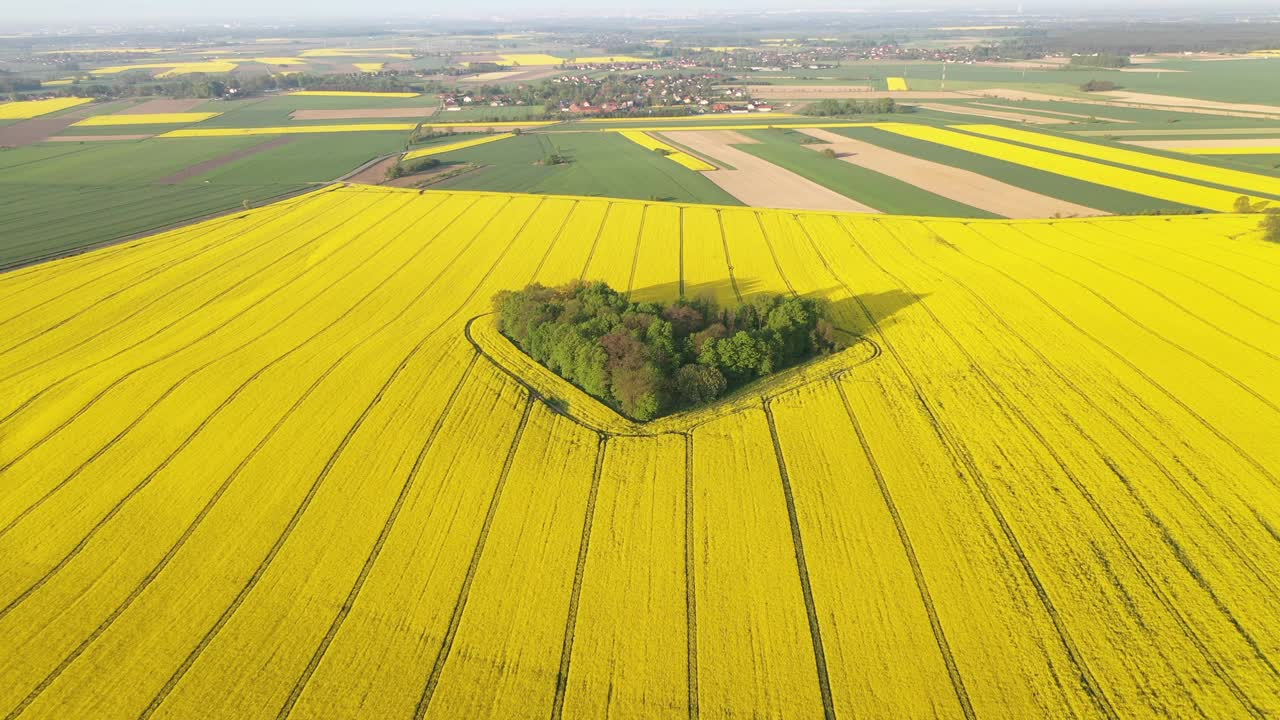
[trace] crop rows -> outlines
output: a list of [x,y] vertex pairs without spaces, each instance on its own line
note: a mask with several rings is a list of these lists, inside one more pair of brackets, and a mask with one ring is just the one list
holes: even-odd
[[[467,192],[425,192],[353,186],[330,189],[0,277],[0,713],[13,717],[656,717],[1261,717],[1280,714],[1280,446],[1280,344],[1270,309],[1280,300],[1280,259],[1241,216],[1022,221],[918,219]],[[765,291],[828,297],[837,326],[865,340],[806,375],[748,390],[711,409],[638,427],[526,373],[513,349],[476,330],[498,289],[601,278],[641,300],[707,293],[729,304]]]

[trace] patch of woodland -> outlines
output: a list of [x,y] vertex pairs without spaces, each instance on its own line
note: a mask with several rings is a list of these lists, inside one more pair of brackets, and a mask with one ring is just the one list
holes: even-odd
[[602,282],[578,282],[554,288],[533,283],[522,290],[499,292],[493,299],[499,330],[530,357],[625,416],[642,421],[706,405],[747,384],[820,355],[830,354],[844,347],[829,319],[826,300],[764,294],[736,307],[724,308],[708,299],[679,299],[672,303],[634,302]]
[[893,98],[879,98],[867,100],[857,100],[823,99],[810,103],[799,110],[799,114],[818,117],[830,117],[860,115],[878,115],[898,113],[911,113],[916,111],[914,106],[897,104]]

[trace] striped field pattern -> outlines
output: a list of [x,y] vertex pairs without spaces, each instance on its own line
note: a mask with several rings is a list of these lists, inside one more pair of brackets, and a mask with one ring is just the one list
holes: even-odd
[[[15,718],[545,718],[1266,717],[1280,712],[1280,322],[1280,250],[1257,239],[1256,216],[1224,215],[1022,221],[938,219],[719,207],[589,198],[335,186],[235,215],[0,275],[0,716]],[[710,408],[632,425],[537,367],[497,335],[488,312],[496,290],[600,278],[640,299],[711,294],[730,304],[763,292],[826,296],[838,326],[863,338],[846,351],[769,379]]]

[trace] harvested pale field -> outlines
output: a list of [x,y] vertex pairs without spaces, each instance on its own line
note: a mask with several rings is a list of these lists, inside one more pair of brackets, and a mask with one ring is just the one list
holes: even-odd
[[1119,68],[1119,72],[1138,73],[1154,73],[1158,74],[1165,73],[1184,73],[1189,71],[1182,69],[1154,68],[1131,67],[1124,68]]
[[208,100],[200,99],[155,99],[142,102],[113,114],[118,115],[186,113],[201,105],[208,103]]
[[950,114],[982,117],[1029,124],[1037,124],[1054,125],[1063,124],[1070,121],[1060,119],[1005,110],[995,110],[958,105],[935,103],[917,103],[916,106],[923,109]]
[[707,178],[745,204],[751,206],[873,213],[877,210],[838,193],[795,173],[733,147],[734,144],[753,144],[757,141],[733,131],[715,130],[685,130],[662,133],[662,137],[680,146],[684,146],[722,166],[721,169],[701,173]]
[[1067,131],[1074,135],[1098,137],[1114,136],[1118,137],[1139,136],[1172,136],[1195,135],[1259,135],[1280,134],[1280,126],[1270,128],[1228,128],[1206,129],[1189,128],[1171,129],[1098,130],[1090,131]]
[[176,184],[212,171],[229,163],[275,148],[293,141],[294,137],[280,136],[220,156],[188,167],[180,171],[156,180],[155,183],[161,185]]
[[1102,95],[1122,101],[1179,108],[1188,107],[1213,109],[1249,113],[1280,114],[1280,106],[1260,104],[1224,102],[1136,92],[1123,90],[1114,90],[1097,93]]
[[[31,720],[78,718],[499,718],[872,718],[1255,718],[1280,716],[1280,445],[1280,338],[1270,309],[1280,302],[1280,261],[1246,216],[957,221],[558,197],[335,188],[110,248],[0,275],[0,713]],[[685,285],[825,297],[855,345],[713,406],[637,426],[533,363],[498,334],[489,315],[493,293],[562,278],[598,278],[597,266],[656,299],[672,300]]]
[[799,130],[828,144],[807,146],[817,151],[832,149],[845,161],[903,181],[937,195],[1002,216],[1012,218],[1104,216],[1102,211],[1043,195],[1001,182],[980,174],[897,152],[821,129]]
[[79,127],[97,127],[139,125],[181,124],[193,124],[205,121],[221,114],[217,112],[188,112],[184,113],[139,114],[123,115],[96,115],[79,121],[73,124]]
[[435,111],[436,107],[404,108],[333,109],[310,109],[296,110],[290,113],[290,120],[334,120],[425,117],[430,115]]
[[[1004,88],[990,88],[981,90],[959,91],[958,95],[1006,99],[1071,103],[1150,110],[1173,111],[1182,113],[1231,117],[1242,117],[1259,119],[1280,120],[1280,114],[1274,115],[1259,114],[1252,111],[1233,110],[1205,106],[1209,101],[1197,101],[1185,98],[1173,98],[1169,96],[1150,96],[1182,101],[1182,105],[1127,101],[1117,98],[1106,100],[1096,100],[1054,95],[1036,92]],[[1232,103],[1213,103],[1226,106],[1237,105]],[[1100,96],[1110,93],[1093,93]],[[1272,107],[1270,106],[1251,106],[1255,107]]]
[[[48,137],[43,139],[44,142],[100,142],[126,140],[133,141],[147,139],[155,136],[151,134],[119,134],[117,135],[60,135]],[[4,134],[0,129],[0,138]]]
[[[1111,123],[1128,124],[1134,124],[1135,121],[1098,116],[1036,108],[1029,111],[1036,113],[1085,120],[1094,120]],[[972,102],[968,105],[1005,110],[1010,110],[1009,106],[993,104],[994,103]],[[1015,110],[1018,108],[1011,108]]]
[[1193,150],[1198,149],[1236,148],[1244,146],[1258,148],[1275,148],[1280,152],[1280,137],[1274,138],[1252,138],[1247,140],[1235,139],[1190,139],[1168,140],[1136,140],[1126,141],[1125,144],[1157,149]]

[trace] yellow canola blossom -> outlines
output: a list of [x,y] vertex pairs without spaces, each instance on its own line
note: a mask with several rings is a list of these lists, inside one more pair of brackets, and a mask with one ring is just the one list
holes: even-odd
[[[874,126],[881,130],[991,157],[1044,171],[1138,194],[1222,212],[1231,212],[1242,194],[1092,161],[945,129],[926,126],[895,123],[884,123]],[[1269,202],[1266,198],[1251,197],[1254,202]],[[1162,158],[1141,153],[1134,153],[1157,160]]]
[[41,81],[41,86],[67,86],[73,84],[77,78],[61,78],[63,79],[49,80]]
[[667,158],[685,167],[695,171],[711,171],[719,168],[706,162],[667,143],[657,139],[640,130],[618,130],[619,134],[631,141],[650,150],[661,150]]
[[239,128],[192,128],[169,131],[156,137],[167,138],[200,137],[219,137],[302,134],[363,132],[402,132],[412,130],[417,126],[413,123],[368,123],[359,124],[303,125]]
[[504,54],[500,56],[502,64],[507,64],[527,66],[554,65],[562,64],[566,59],[546,54]]
[[422,94],[411,92],[384,92],[362,91],[297,91],[288,94],[292,96],[344,97],[358,97],[407,98],[418,97]]
[[966,131],[1066,153],[1070,153],[1128,166],[1240,189],[1280,196],[1280,178],[1243,171],[1227,169],[1184,160],[1172,159],[1149,153],[1069,138],[995,125],[961,125],[956,127]]
[[165,72],[161,73],[156,77],[168,77],[194,73],[222,73],[234,71],[238,65],[234,62],[217,60],[216,61],[158,63],[112,66],[94,69],[90,72],[94,75],[100,75],[117,74],[137,70],[144,70],[165,69]]
[[41,100],[0,103],[0,120],[28,119],[78,106],[92,102],[90,98],[53,98]]
[[892,91],[905,91],[909,89],[905,78],[901,77],[886,77],[887,90]]
[[353,66],[362,72],[372,73],[373,72],[378,72],[384,69],[386,63],[378,62],[374,62],[370,63],[353,63]]
[[309,62],[308,59],[295,57],[255,57],[250,59],[251,62],[274,65],[304,65]]
[[[124,243],[0,274],[0,665],[0,714],[28,717],[277,717],[850,718],[1270,717],[1280,714],[1274,631],[1280,624],[1279,494],[1280,339],[1267,312],[1280,296],[1279,250],[1259,237],[1256,214],[1024,220],[935,219],[572,197],[339,185]],[[830,299],[830,319],[852,347],[760,381],[714,405],[637,425],[535,363],[499,334],[491,311],[495,292],[600,277],[648,302],[715,292],[730,308],[760,292]]]
[[442,154],[489,143],[513,137],[513,132],[486,136],[470,140],[431,146],[407,152],[402,159],[406,161],[438,154]]
[[95,116],[76,122],[73,126],[81,126],[85,127],[166,124],[188,124],[201,122],[220,115],[220,112],[190,112],[188,113],[172,113],[103,115]]

